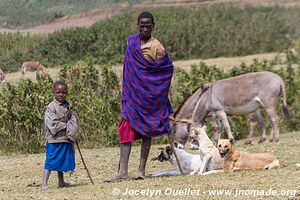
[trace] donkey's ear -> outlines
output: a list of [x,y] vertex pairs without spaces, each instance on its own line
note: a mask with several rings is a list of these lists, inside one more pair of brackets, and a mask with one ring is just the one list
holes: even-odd
[[192,127],[193,128],[192,126],[191,128],[191,123],[188,123],[187,126],[187,132],[190,133]]
[[213,83],[206,83],[201,86],[202,92],[206,91],[212,84]]

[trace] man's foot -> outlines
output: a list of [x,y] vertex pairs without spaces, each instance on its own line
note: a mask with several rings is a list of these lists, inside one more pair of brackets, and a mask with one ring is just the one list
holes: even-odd
[[58,188],[66,188],[71,187],[71,184],[64,182],[65,183],[60,183],[58,184]]
[[144,180],[145,178],[145,176],[136,176],[132,177],[132,180]]
[[134,180],[144,180],[145,178],[145,177],[144,173],[140,172],[139,172],[131,179]]
[[118,175],[114,175],[112,178],[104,180],[103,182],[106,183],[119,182],[124,181],[130,178],[126,175],[120,175],[116,174]]

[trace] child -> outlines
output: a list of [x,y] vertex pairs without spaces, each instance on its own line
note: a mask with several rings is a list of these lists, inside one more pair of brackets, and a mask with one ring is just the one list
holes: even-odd
[[42,190],[46,190],[48,187],[48,181],[51,171],[57,171],[58,179],[58,187],[68,187],[71,185],[64,181],[63,172],[72,172],[75,168],[75,160],[73,143],[75,142],[78,137],[79,132],[77,119],[75,114],[70,105],[66,100],[66,97],[68,93],[68,89],[67,85],[63,82],[58,81],[53,84],[53,90],[54,100],[49,104],[45,113],[45,118],[44,118],[46,134],[46,157],[44,169],[42,177]]

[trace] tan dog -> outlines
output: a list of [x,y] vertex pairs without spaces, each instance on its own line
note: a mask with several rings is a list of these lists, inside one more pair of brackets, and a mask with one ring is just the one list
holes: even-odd
[[219,139],[217,147],[218,149],[221,157],[224,158],[224,169],[222,169],[226,172],[232,172],[236,170],[255,169],[265,169],[280,168],[280,164],[278,159],[273,155],[265,153],[257,153],[255,154],[242,151],[236,150],[233,143],[233,140],[225,139]]
[[199,149],[200,159],[203,162],[199,162],[197,167],[189,174],[192,175],[196,175],[194,174],[202,175],[206,175],[219,172],[223,167],[223,159],[221,159],[220,155],[217,148],[215,147],[213,143],[207,135],[206,130],[206,126],[202,126],[204,127],[191,127],[190,134],[190,138],[193,138],[198,141],[199,145]]
[[21,67],[22,69],[22,73],[21,78],[24,78],[25,73],[28,71],[38,71],[36,72],[41,73],[42,76],[46,76],[49,74],[46,71],[46,67],[44,65],[37,61],[27,61],[23,63]]

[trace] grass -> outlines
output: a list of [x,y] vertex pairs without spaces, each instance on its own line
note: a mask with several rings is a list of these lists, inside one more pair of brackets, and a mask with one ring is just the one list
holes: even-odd
[[[284,168],[264,171],[243,171],[231,173],[217,174],[206,176],[191,176],[187,175],[172,177],[164,177],[152,178],[148,176],[150,172],[154,172],[163,169],[171,169],[170,164],[156,161],[149,161],[147,167],[147,178],[143,181],[135,181],[131,180],[117,183],[102,183],[103,180],[109,178],[117,171],[119,155],[119,148],[86,149],[82,149],[83,156],[93,178],[95,185],[90,183],[77,151],[76,152],[76,172],[71,176],[65,175],[66,181],[71,183],[74,187],[61,189],[57,189],[57,177],[55,173],[51,174],[49,182],[49,189],[45,192],[41,192],[39,187],[28,186],[29,184],[36,185],[40,183],[41,175],[46,154],[18,155],[0,156],[0,199],[74,199],[150,199],[150,194],[146,195],[114,195],[113,192],[119,192],[124,193],[127,189],[133,192],[134,190],[147,192],[147,190],[156,191],[156,194],[151,199],[190,199],[194,198],[199,199],[232,199],[233,197],[225,194],[217,196],[209,195],[210,190],[225,190],[234,192],[241,189],[249,195],[239,195],[235,199],[300,199],[300,168],[296,168],[295,164],[300,162],[300,153],[299,146],[300,136],[299,131],[281,134],[279,143],[266,143],[258,145],[248,146],[243,145],[244,140],[237,141],[236,145],[238,149],[253,152],[268,152],[277,156],[281,162],[286,165]],[[283,190],[296,190],[297,192],[294,198],[291,197],[294,195],[281,196],[280,194],[273,196],[254,196],[249,194],[250,190],[269,191],[273,190],[279,193]],[[131,154],[129,166],[129,175],[133,176],[138,166],[140,146],[134,146]],[[175,192],[180,190],[199,191],[199,196],[187,192],[185,196],[178,194],[165,195],[164,192]],[[160,151],[158,148],[163,146],[152,146],[150,153],[150,158],[157,156]],[[257,142],[258,138],[254,141]]]

